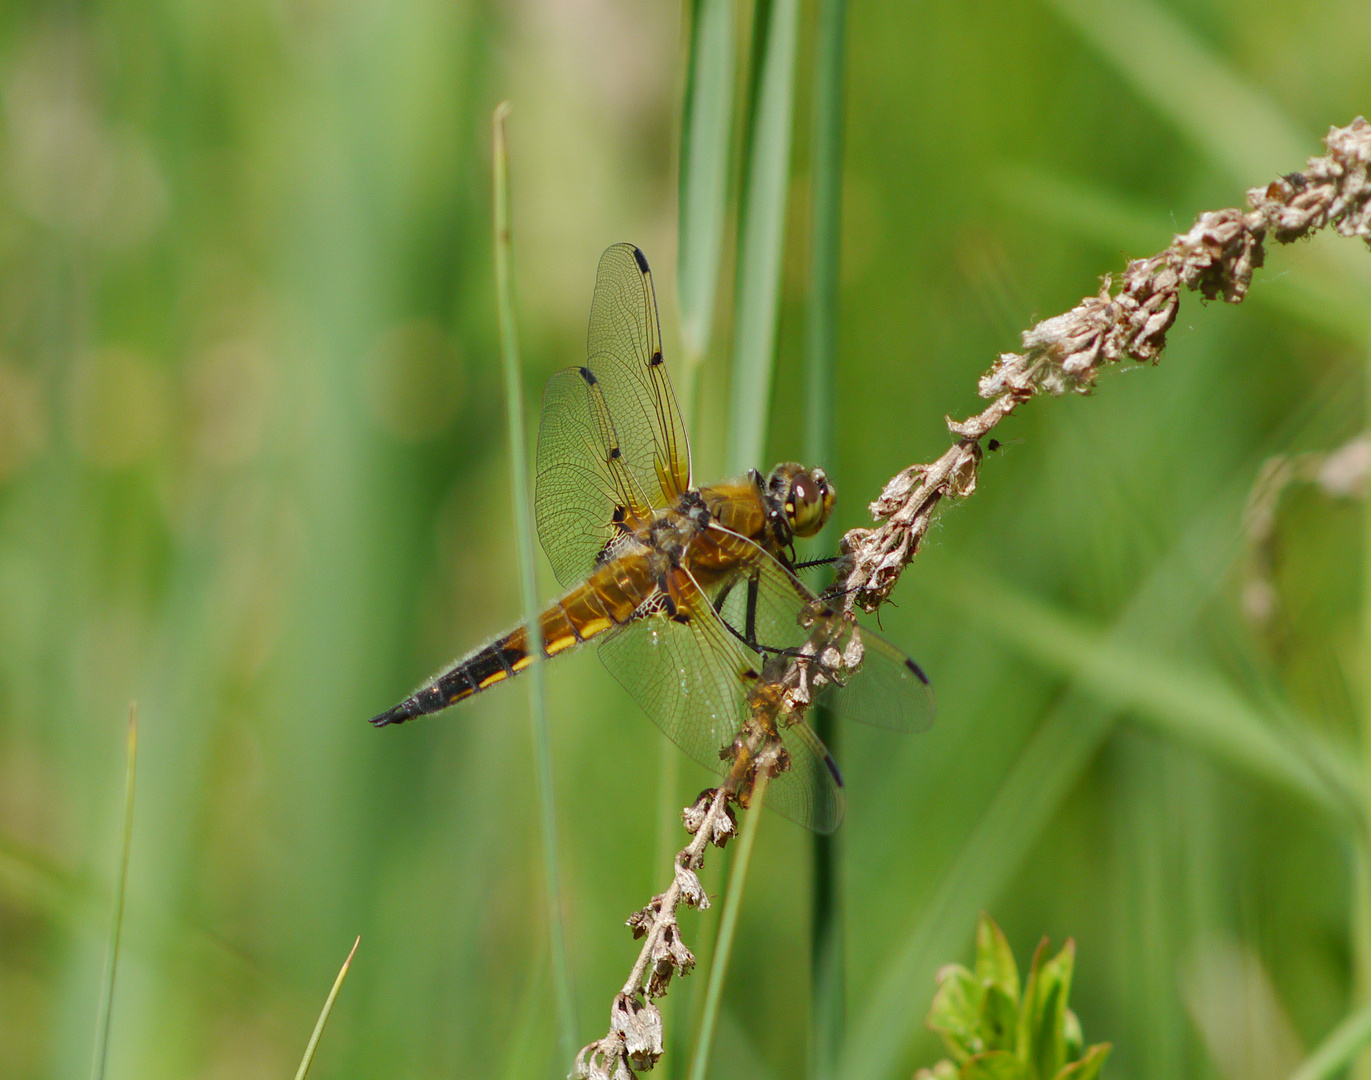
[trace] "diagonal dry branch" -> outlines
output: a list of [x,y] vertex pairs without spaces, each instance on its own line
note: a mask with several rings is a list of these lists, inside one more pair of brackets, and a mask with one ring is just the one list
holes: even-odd
[[870,508],[879,528],[850,530],[844,537],[835,582],[825,594],[849,612],[858,607],[870,612],[885,601],[928,530],[937,507],[946,496],[968,496],[974,491],[981,454],[980,441],[1020,404],[1041,393],[1087,392],[1102,366],[1124,359],[1156,362],[1178,311],[1181,287],[1236,304],[1245,297],[1254,270],[1262,265],[1266,238],[1287,244],[1331,225],[1339,234],[1371,242],[1371,124],[1359,117],[1346,127],[1329,129],[1324,156],[1310,158],[1304,171],[1287,175],[1246,193],[1250,210],[1228,209],[1200,214],[1192,228],[1158,254],[1129,263],[1115,292],[1112,276],[1105,277],[1098,295],[1086,298],[1070,311],[1041,322],[1022,334],[1024,352],[1002,354],[979,382],[978,395],[992,401],[984,411],[964,421],[946,421],[957,441],[935,462],[910,466],[890,480]]

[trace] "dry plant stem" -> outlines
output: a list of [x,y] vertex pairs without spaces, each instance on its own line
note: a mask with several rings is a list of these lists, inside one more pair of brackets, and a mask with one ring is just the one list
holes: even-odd
[[683,814],[686,828],[694,834],[690,842],[675,856],[673,878],[667,889],[628,919],[628,924],[644,941],[637,960],[612,1005],[608,1035],[584,1047],[576,1057],[573,1075],[594,1080],[630,1080],[633,1069],[651,1069],[663,1051],[661,1014],[649,999],[664,995],[673,974],[687,974],[696,961],[681,939],[675,913],[682,902],[703,910],[710,905],[696,872],[703,864],[705,847],[712,842],[721,848],[738,830],[728,802],[735,797],[728,784],[704,792]]
[[1087,298],[1070,311],[1037,324],[1023,334],[1024,353],[1003,353],[979,383],[979,395],[992,401],[984,411],[964,421],[946,421],[957,442],[934,463],[909,467],[893,478],[870,508],[880,528],[851,530],[844,537],[835,581],[826,594],[848,612],[858,607],[871,612],[887,599],[901,572],[916,553],[942,498],[973,494],[981,455],[980,441],[1021,404],[1040,393],[1089,392],[1102,365],[1125,359],[1156,362],[1178,311],[1181,286],[1237,304],[1244,298],[1254,270],[1263,264],[1265,239],[1288,243],[1331,225],[1340,235],[1371,239],[1371,125],[1360,117],[1344,128],[1332,128],[1325,140],[1327,154],[1309,159],[1304,172],[1290,174],[1246,193],[1250,210],[1229,209],[1200,214],[1192,228],[1157,255],[1128,264],[1116,293],[1111,277],[1105,277],[1098,295]]

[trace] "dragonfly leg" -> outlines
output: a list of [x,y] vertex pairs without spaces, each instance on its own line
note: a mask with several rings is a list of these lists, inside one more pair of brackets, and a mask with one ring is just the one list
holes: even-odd
[[715,612],[722,618],[723,606],[737,581],[729,581],[724,587],[718,596],[714,603]]
[[841,556],[838,555],[828,557],[803,561],[794,563],[792,569],[799,571],[819,566],[833,565]]

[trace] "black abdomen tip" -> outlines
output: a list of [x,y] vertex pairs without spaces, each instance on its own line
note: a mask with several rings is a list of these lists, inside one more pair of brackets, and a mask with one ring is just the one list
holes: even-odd
[[372,718],[369,722],[377,728],[402,723],[418,714],[418,710],[412,698],[399,704],[387,711]]

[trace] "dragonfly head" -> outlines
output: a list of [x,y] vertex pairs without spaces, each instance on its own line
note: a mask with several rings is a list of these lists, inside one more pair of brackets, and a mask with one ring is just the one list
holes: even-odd
[[782,514],[791,533],[796,537],[808,537],[818,532],[828,520],[834,504],[835,492],[822,469],[805,467],[797,463],[790,462],[778,465],[773,469],[767,482],[767,491],[774,510]]

